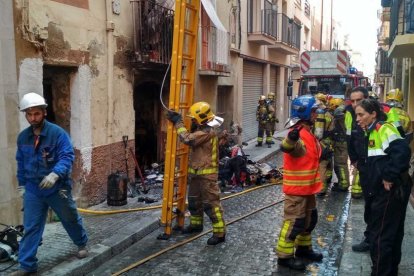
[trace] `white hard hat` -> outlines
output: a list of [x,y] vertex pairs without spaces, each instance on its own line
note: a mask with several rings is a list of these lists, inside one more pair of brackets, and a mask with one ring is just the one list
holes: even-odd
[[31,92],[24,95],[20,102],[19,109],[23,112],[27,110],[28,108],[37,107],[45,108],[49,105],[47,105],[44,98],[40,95],[36,93]]

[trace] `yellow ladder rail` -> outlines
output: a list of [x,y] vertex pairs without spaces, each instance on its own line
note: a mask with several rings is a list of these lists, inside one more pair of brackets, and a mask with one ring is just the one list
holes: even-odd
[[[171,69],[169,104],[169,109],[175,110],[183,115],[185,125],[188,130],[191,122],[186,116],[189,107],[193,103],[196,59],[198,27],[199,19],[200,0],[176,0],[175,7]],[[176,228],[182,228],[184,224],[186,205],[187,181],[187,174],[189,151],[188,146],[176,144],[179,143],[176,130],[170,121],[167,128],[167,136],[163,190],[163,194],[161,224],[164,228],[164,233],[157,238],[162,239],[168,239],[172,233],[173,225],[173,220],[176,219]],[[174,203],[177,203],[175,213],[174,210]]]

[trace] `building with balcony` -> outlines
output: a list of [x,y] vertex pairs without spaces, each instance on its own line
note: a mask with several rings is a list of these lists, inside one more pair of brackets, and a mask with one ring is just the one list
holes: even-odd
[[[383,92],[386,93],[389,89],[398,88],[402,90],[404,97],[404,107],[413,121],[414,117],[414,26],[414,0],[381,0],[382,12],[380,17],[382,22],[382,27],[379,32],[378,44],[379,48],[377,56],[377,72],[376,77],[381,86],[383,84]],[[414,191],[410,198],[410,202],[414,207]],[[414,151],[414,143],[412,142],[410,146]],[[389,34],[385,33],[387,28],[389,28]]]

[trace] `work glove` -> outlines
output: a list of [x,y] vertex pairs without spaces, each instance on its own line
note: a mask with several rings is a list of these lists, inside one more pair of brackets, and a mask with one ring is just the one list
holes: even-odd
[[45,176],[39,185],[40,189],[49,189],[53,187],[58,179],[59,179],[59,177],[56,173],[52,172]]
[[288,139],[292,141],[293,142],[297,142],[299,139],[299,129],[295,128],[293,128],[288,134]]
[[23,198],[25,193],[25,186],[18,186],[17,189],[17,191],[20,197]]
[[182,115],[180,113],[173,111],[168,111],[167,115],[167,119],[173,123],[174,124],[175,124],[180,121],[182,120]]

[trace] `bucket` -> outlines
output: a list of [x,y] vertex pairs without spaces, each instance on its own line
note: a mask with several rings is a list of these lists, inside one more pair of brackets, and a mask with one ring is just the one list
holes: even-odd
[[107,189],[107,204],[113,206],[119,206],[126,205],[127,203],[127,187],[128,179],[125,174],[123,174],[119,172],[114,172],[116,173],[113,173],[108,176]]

